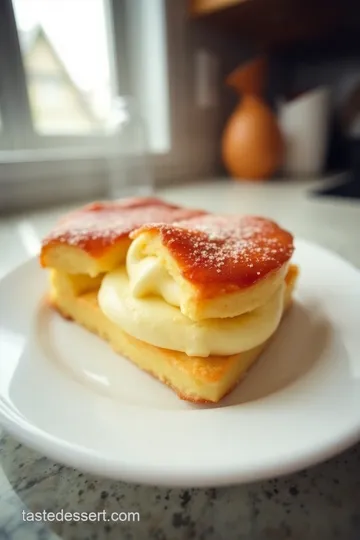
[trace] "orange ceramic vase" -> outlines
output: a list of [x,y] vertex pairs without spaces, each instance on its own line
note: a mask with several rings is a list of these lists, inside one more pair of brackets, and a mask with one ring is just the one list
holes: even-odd
[[271,177],[281,165],[284,157],[284,147],[283,138],[275,116],[262,98],[266,67],[265,59],[259,58],[234,71],[227,80],[227,84],[236,90],[240,95],[239,103],[229,120],[223,134],[222,147],[222,154],[224,163],[230,175],[236,179],[253,180],[265,179]]

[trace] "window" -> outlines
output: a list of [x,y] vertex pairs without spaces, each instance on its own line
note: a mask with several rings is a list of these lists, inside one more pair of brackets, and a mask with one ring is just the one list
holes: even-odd
[[[113,96],[133,96],[147,125],[152,168],[156,182],[171,182],[199,175],[208,175],[217,156],[216,127],[219,123],[217,108],[203,110],[196,101],[193,58],[201,40],[189,39],[192,30],[185,0],[0,0],[0,207],[21,204],[21,199],[27,204],[79,197],[103,197],[108,172],[109,138],[104,129],[108,122]],[[211,126],[213,136],[209,136]]]
[[109,50],[107,38],[105,7],[103,0],[13,0],[13,5],[25,72],[28,96],[34,128],[39,134],[56,135],[87,134],[99,132],[108,114],[111,101]]
[[0,109],[7,114],[1,126],[5,135],[0,138],[0,151],[37,151],[47,149],[55,150],[71,147],[71,152],[76,152],[76,148],[102,152],[106,149],[105,129],[111,113],[112,99],[118,94],[134,95],[148,128],[151,151],[156,154],[166,154],[170,151],[168,87],[166,64],[165,0],[44,0],[4,0],[0,4],[0,50],[7,52],[0,55],[0,78],[5,82],[0,98]]

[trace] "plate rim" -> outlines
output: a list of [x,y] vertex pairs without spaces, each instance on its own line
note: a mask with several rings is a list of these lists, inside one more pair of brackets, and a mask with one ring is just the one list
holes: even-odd
[[[49,434],[42,430],[36,429],[40,434],[38,438],[32,437],[32,429],[15,429],[20,425],[9,422],[0,409],[0,417],[3,428],[18,441],[32,450],[58,463],[85,473],[96,475],[100,477],[128,483],[169,488],[204,488],[232,486],[268,480],[292,474],[317,465],[337,456],[358,442],[360,437],[360,424],[354,432],[347,435],[341,442],[331,447],[320,448],[301,457],[297,456],[280,465],[258,468],[256,472],[251,469],[248,473],[242,469],[237,473],[231,469],[227,472],[213,470],[212,474],[201,474],[194,477],[192,472],[185,475],[177,473],[172,469],[165,467],[160,471],[158,467],[141,469],[136,465],[132,465],[116,460],[110,460],[94,453],[85,453],[66,442]],[[71,454],[62,450],[71,448]],[[43,442],[47,444],[45,453]]]

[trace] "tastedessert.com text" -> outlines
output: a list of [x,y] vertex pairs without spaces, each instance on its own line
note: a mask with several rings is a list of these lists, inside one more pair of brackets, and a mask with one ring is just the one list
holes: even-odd
[[128,512],[124,511],[118,512],[109,512],[105,510],[94,512],[73,512],[61,510],[54,512],[48,511],[46,510],[34,512],[22,510],[22,520],[28,522],[69,522],[98,522],[102,521],[113,522],[140,522],[140,516],[139,512]]

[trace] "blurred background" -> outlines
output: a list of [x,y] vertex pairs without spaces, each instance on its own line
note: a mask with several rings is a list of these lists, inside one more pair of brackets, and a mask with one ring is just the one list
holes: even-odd
[[347,178],[330,190],[337,196],[359,198],[360,136],[360,4],[349,0],[3,0],[0,4],[0,211],[94,198],[152,191],[157,186],[221,178],[237,181],[268,182],[278,179],[287,182],[295,178],[312,178],[345,172]]

